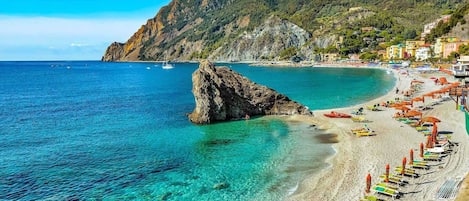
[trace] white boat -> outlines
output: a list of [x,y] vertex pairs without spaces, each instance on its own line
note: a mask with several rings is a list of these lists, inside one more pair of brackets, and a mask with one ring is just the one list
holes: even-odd
[[174,68],[174,65],[171,64],[166,61],[165,61],[162,66],[163,69],[170,69]]

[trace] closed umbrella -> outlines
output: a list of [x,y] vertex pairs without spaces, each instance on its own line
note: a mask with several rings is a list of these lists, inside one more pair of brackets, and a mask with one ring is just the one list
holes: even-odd
[[436,123],[433,124],[432,135],[432,140],[434,144],[438,141],[437,140],[438,131]]
[[366,178],[366,187],[365,192],[368,193],[370,192],[371,184],[371,176],[369,173]]
[[404,175],[407,161],[406,157],[404,157],[402,161],[402,166],[401,175]]
[[409,165],[413,165],[413,157],[414,159],[413,155],[414,155],[413,149],[410,149],[410,156]]
[[424,158],[423,157],[424,147],[423,143],[420,143],[420,157]]
[[390,167],[388,163],[386,166],[385,178],[385,182],[389,182],[389,173]]

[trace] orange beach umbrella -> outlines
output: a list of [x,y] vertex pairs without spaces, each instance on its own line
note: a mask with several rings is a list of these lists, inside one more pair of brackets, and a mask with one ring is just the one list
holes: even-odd
[[427,136],[426,148],[433,148],[432,140],[432,136]]
[[437,125],[435,124],[433,124],[432,135],[432,140],[434,144],[437,142],[437,138],[438,132]]
[[409,165],[413,165],[413,160],[414,156],[413,158],[414,154],[413,149],[410,149],[410,156]]
[[385,180],[383,181],[388,182],[389,182],[389,172],[390,168],[389,164],[386,165]]
[[420,157],[423,157],[424,147],[423,143],[420,143]]
[[403,176],[405,172],[406,162],[407,164],[407,159],[405,156],[402,161],[402,168],[401,173]]
[[398,106],[400,107],[395,107],[395,109],[400,110],[406,112],[410,110],[411,110],[411,109],[405,106]]
[[403,115],[406,117],[409,117],[422,116],[422,112],[420,112],[415,110],[411,110],[409,111]]
[[411,98],[411,102],[420,102],[418,101],[424,102],[424,98],[422,97],[416,97],[412,99]]
[[370,193],[371,183],[371,176],[369,172],[366,178],[366,187],[365,191],[366,193]]
[[402,101],[401,104],[404,105],[411,105],[413,104],[409,101]]
[[425,117],[424,117],[420,120],[423,122],[429,122],[434,124],[437,123],[441,122],[441,120],[435,117],[431,116],[427,116]]

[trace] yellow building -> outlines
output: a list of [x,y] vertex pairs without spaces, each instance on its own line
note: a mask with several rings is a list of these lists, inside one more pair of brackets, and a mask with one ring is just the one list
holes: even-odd
[[407,54],[409,58],[410,57],[415,56],[416,54],[417,49],[425,44],[425,41],[422,41],[418,40],[420,41],[406,41],[405,45]]

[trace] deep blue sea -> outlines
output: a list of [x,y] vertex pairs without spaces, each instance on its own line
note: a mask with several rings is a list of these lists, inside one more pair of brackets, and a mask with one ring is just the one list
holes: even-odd
[[[285,122],[278,118],[269,117],[203,126],[197,126],[190,123],[185,115],[194,109],[191,76],[198,64],[175,64],[175,69],[165,70],[158,63],[103,63],[95,61],[42,62],[0,62],[0,200],[281,200],[301,179],[326,167],[325,158],[335,153],[329,144],[321,144],[315,136],[325,133],[306,123]],[[329,68],[284,68],[250,67],[245,64],[225,64],[256,82],[268,86],[306,105],[313,110],[355,105],[388,93],[396,80],[385,71],[373,69]]]

